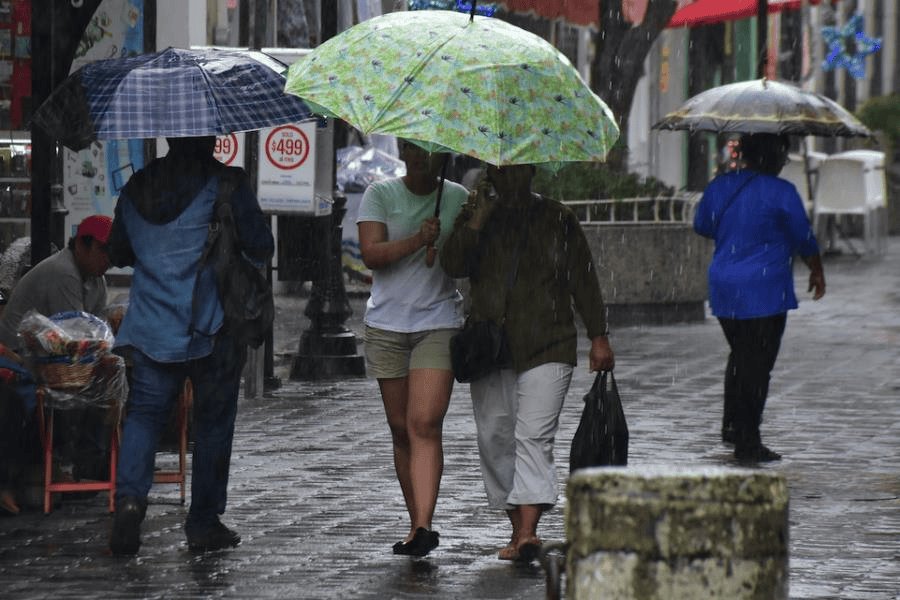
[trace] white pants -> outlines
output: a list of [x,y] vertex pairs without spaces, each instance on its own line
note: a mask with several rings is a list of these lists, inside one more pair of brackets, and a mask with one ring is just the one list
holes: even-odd
[[561,410],[570,384],[573,366],[562,363],[547,363],[519,374],[510,369],[500,370],[470,384],[476,426],[481,468],[489,505],[493,508],[508,510],[520,505],[554,505],[557,500],[557,478],[553,455],[553,448]]

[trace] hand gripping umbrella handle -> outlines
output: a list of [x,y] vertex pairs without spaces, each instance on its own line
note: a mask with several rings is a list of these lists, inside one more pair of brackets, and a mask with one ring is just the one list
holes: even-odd
[[[449,161],[449,153],[444,158],[436,198],[434,215],[436,218],[440,216],[440,210],[441,200],[447,168]],[[436,247],[431,243],[426,250],[426,266],[430,268],[434,265],[437,252]]]

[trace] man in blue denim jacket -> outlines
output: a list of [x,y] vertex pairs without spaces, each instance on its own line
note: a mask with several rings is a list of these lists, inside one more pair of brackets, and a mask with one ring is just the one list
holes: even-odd
[[[224,166],[213,158],[214,136],[191,138],[169,138],[170,152],[131,177],[119,196],[109,246],[113,265],[134,267],[129,306],[116,337],[116,346],[130,353],[134,364],[117,471],[116,509],[109,549],[116,555],[134,555],[140,547],[140,525],[145,515],[158,441],[186,376],[192,380],[194,398],[191,503],[185,525],[188,547],[195,552],[237,546],[241,536],[221,523],[218,516],[225,511],[231,451],[241,374],[246,358],[246,347],[237,343],[226,328],[211,264],[197,274]],[[274,238],[244,173],[230,199],[244,255],[260,265],[273,256]],[[193,303],[195,284],[198,301]]]

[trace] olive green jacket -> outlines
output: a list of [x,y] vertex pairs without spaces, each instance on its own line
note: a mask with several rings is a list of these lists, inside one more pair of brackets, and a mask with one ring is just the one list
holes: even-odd
[[[576,365],[577,336],[573,307],[579,314],[590,338],[606,334],[606,312],[590,248],[575,214],[561,203],[534,195],[531,203],[522,202],[511,208],[503,205],[496,206],[480,232],[466,226],[472,211],[467,205],[460,214],[440,253],[441,265],[451,277],[470,279],[470,319],[503,322],[512,357],[513,368],[519,373],[550,361]],[[526,236],[519,260],[518,272],[507,303],[507,282],[516,248]]]

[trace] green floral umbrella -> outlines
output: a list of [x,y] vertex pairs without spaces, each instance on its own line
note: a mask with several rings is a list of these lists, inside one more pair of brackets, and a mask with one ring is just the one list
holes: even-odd
[[289,67],[285,91],[301,97],[314,112],[342,119],[362,132],[388,134],[411,140],[431,151],[451,151],[472,156],[495,165],[603,160],[620,133],[610,110],[586,85],[566,57],[546,41],[522,29],[497,19],[439,10],[395,12],[360,23],[321,45]]

